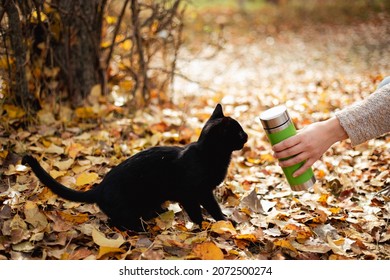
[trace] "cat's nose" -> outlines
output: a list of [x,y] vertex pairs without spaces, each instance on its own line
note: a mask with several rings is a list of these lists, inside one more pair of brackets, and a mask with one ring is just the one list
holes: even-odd
[[248,139],[248,137],[247,133],[243,132],[239,133],[242,134],[240,136],[243,142],[246,143]]

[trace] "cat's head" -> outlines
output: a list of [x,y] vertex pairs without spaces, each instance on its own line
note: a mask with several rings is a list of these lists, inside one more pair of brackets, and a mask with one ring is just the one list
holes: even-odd
[[207,144],[208,145],[214,145],[216,149],[221,149],[227,151],[231,151],[238,150],[242,149],[245,143],[247,142],[248,136],[244,131],[239,123],[235,120],[233,118],[224,116],[222,107],[219,103],[214,110],[211,116],[205,125],[202,131],[200,136],[199,141]]

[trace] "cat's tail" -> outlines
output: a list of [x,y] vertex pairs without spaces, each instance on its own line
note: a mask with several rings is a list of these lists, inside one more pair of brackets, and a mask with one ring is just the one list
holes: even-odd
[[35,174],[43,184],[49,188],[56,194],[63,198],[71,201],[93,203],[97,202],[97,189],[92,189],[84,192],[71,189],[64,186],[58,182],[47,173],[41,166],[35,158],[29,155],[25,155],[22,160],[22,164],[25,165],[27,162]]

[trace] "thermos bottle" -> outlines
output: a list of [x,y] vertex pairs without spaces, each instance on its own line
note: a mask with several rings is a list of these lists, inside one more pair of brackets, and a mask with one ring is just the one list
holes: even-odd
[[[296,130],[294,125],[289,116],[287,109],[284,105],[280,105],[269,109],[260,114],[260,118],[261,122],[271,144],[274,145],[296,134]],[[305,163],[303,162],[291,166],[282,168],[288,182],[292,190],[296,191],[300,191],[305,190],[312,186],[316,180],[313,172],[311,168],[307,170],[299,176],[294,178],[292,175],[297,170]]]

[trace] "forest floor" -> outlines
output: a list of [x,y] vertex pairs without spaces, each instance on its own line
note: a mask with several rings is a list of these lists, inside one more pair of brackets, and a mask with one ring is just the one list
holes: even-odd
[[[114,106],[96,90],[89,99],[90,105],[73,111],[63,105],[55,116],[49,104],[38,115],[38,123],[26,129],[20,128],[17,108],[7,107],[0,126],[0,203],[0,259],[390,259],[389,198],[379,192],[390,184],[390,137],[386,135],[355,147],[347,140],[333,145],[313,167],[318,182],[312,189],[302,192],[292,192],[274,158],[258,118],[263,110],[279,104],[286,104],[297,128],[328,118],[336,111],[364,98],[373,92],[382,78],[390,73],[390,16],[382,13],[367,20],[356,20],[347,23],[309,22],[282,24],[266,24],[259,22],[261,15],[245,14],[229,9],[210,10],[206,14],[190,13],[185,45],[181,49],[177,63],[178,73],[173,84],[172,103],[152,106],[129,114],[125,109]],[[227,177],[215,193],[224,213],[237,223],[234,228],[230,222],[215,222],[209,216],[202,229],[191,223],[179,204],[171,203],[167,212],[150,222],[146,233],[120,232],[108,226],[107,219],[96,206],[65,201],[40,184],[29,168],[20,164],[20,155],[27,151],[37,157],[50,174],[65,185],[79,189],[86,189],[101,180],[107,171],[132,154],[155,145],[181,145],[196,140],[203,125],[217,103],[222,103],[225,114],[237,119],[250,137],[243,150],[234,153]]]

